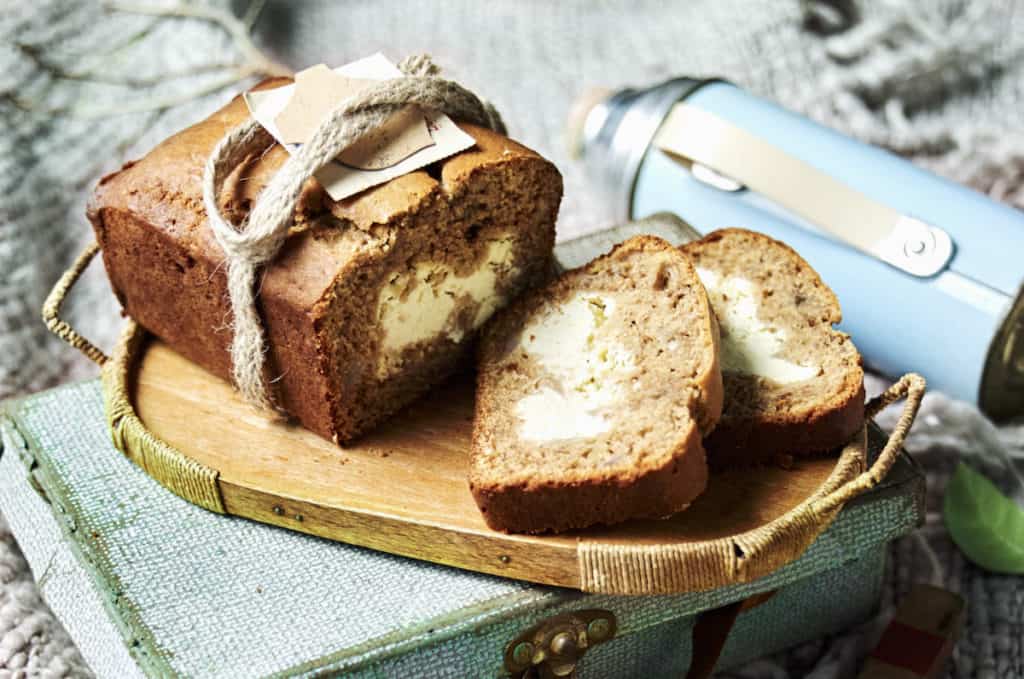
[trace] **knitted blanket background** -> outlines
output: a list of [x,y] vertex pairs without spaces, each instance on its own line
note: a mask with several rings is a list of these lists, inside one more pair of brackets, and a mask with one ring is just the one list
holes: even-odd
[[[0,13],[0,350],[0,397],[25,393],[96,372],[92,366],[48,335],[38,316],[47,289],[91,235],[83,216],[86,194],[101,174],[142,153],[170,133],[208,114],[267,68],[255,47],[296,69],[319,62],[336,65],[380,50],[392,58],[429,51],[448,74],[495,102],[515,137],[555,161],[565,176],[566,194],[558,227],[560,239],[610,225],[610,213],[565,151],[561,130],[573,97],[588,86],[646,85],[673,75],[719,75],[849,134],[882,146],[1010,204],[1024,208],[1024,134],[1020,125],[1024,91],[1024,5],[1007,0],[835,1],[567,2],[462,1],[441,3],[357,2],[162,4],[130,5],[74,1],[8,3]],[[1019,578],[990,575],[966,562],[947,537],[940,518],[941,493],[961,453],[988,454],[999,447],[1024,465],[1024,423],[995,427],[971,407],[931,393],[907,444],[928,473],[929,509],[926,527],[892,547],[882,614],[875,621],[840,636],[822,639],[727,674],[738,677],[851,677],[876,640],[894,605],[914,582],[933,580],[969,597],[968,627],[949,668],[950,677],[1024,676],[1024,586]],[[92,676],[80,655],[42,600],[13,538],[0,516],[0,676]],[[68,317],[100,346],[110,346],[120,329],[118,310],[101,271],[93,269],[73,297]],[[885,378],[869,377],[869,395],[882,390]],[[892,426],[892,414],[882,414],[882,426]]]

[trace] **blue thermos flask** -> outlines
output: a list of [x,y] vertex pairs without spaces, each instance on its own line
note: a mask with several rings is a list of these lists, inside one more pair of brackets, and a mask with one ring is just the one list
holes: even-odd
[[819,272],[840,298],[845,318],[841,327],[853,337],[868,364],[892,376],[913,370],[926,376],[931,387],[973,403],[998,420],[1024,413],[1024,214],[967,188],[933,175],[890,153],[859,142],[752,95],[726,81],[677,78],[651,88],[604,93],[581,100],[574,127],[574,147],[621,220],[639,219],[656,212],[673,212],[702,233],[731,225],[760,231],[792,245]]

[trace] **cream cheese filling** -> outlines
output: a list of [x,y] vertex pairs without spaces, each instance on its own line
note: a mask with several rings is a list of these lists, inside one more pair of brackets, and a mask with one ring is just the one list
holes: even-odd
[[[409,270],[393,274],[381,290],[378,298],[376,316],[383,332],[377,369],[378,378],[385,378],[401,366],[401,354],[408,346],[442,337],[460,343],[469,332],[478,328],[506,301],[497,291],[499,280],[504,280],[515,273],[511,266],[514,253],[514,238],[499,238],[489,242],[482,264],[468,275],[456,276],[448,265],[431,261],[417,263]],[[468,328],[457,318],[466,300],[476,308]]]
[[594,293],[577,292],[570,299],[549,309],[522,331],[519,349],[531,356],[551,377],[537,392],[521,398],[514,409],[520,422],[519,435],[524,440],[540,442],[573,438],[590,438],[606,432],[611,428],[610,413],[623,397],[623,385],[635,367],[632,354],[619,342],[600,342],[594,337],[597,330],[615,314],[615,300]]
[[765,323],[759,318],[759,292],[757,286],[747,278],[736,276],[721,277],[717,272],[698,267],[697,272],[708,294],[720,325],[722,342],[720,356],[722,370],[754,374],[784,384],[805,380],[820,374],[820,366],[800,364],[780,357],[788,335],[784,328]]

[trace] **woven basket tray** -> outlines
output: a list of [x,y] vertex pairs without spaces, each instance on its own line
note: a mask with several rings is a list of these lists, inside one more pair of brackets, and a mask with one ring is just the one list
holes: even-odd
[[901,397],[908,401],[896,428],[869,468],[865,429],[834,455],[796,461],[792,467],[713,473],[708,488],[688,510],[663,521],[632,521],[616,526],[553,536],[506,535],[486,528],[466,484],[473,401],[472,384],[455,379],[354,445],[343,449],[301,428],[265,417],[241,401],[230,385],[185,360],[130,321],[110,358],[58,318],[61,302],[99,248],[90,246],[56,285],[43,310],[49,328],[102,366],[107,418],[115,445],[161,484],[187,500],[215,512],[231,514],[361,546],[458,567],[537,582],[611,594],[653,594],[701,591],[758,578],[797,558],[833,520],[845,502],[879,483],[896,459],[924,392],[924,380],[909,374],[866,407],[868,417]]

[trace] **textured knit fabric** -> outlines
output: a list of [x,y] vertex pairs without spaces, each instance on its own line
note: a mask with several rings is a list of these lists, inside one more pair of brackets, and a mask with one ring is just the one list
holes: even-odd
[[[1019,120],[1024,91],[1024,8],[1009,0],[939,0],[902,3],[864,0],[810,1],[706,0],[702,2],[531,2],[463,0],[443,3],[305,3],[268,2],[255,26],[256,42],[295,68],[323,61],[335,65],[380,50],[392,57],[427,51],[455,78],[494,101],[509,123],[511,135],[552,158],[566,175],[566,195],[559,224],[560,238],[609,225],[609,212],[563,149],[562,124],[574,94],[589,86],[645,85],[677,74],[718,75],[866,141],[886,146],[929,168],[1017,206],[1024,206],[1024,139]],[[0,13],[0,236],[0,395],[19,394],[92,372],[95,368],[48,336],[37,315],[46,290],[91,236],[82,216],[86,193],[100,174],[143,152],[171,132],[206,115],[252,79],[238,81],[232,64],[245,62],[245,51],[223,28],[204,18],[152,16],[107,9],[96,1],[52,0],[9,4]],[[931,395],[909,444],[929,471],[931,516],[922,534],[938,556],[944,583],[969,597],[969,625],[950,671],[954,677],[991,677],[1021,674],[1024,607],[1019,579],[991,576],[968,564],[948,540],[939,517],[939,498],[959,455],[999,444],[1020,460],[1024,453],[1024,427],[1011,425],[995,430],[971,408]],[[66,675],[86,672],[83,662],[38,597],[10,534],[0,529],[0,667],[11,673]],[[851,676],[879,629],[878,625],[755,664],[744,676]],[[113,344],[120,321],[102,274],[95,266],[74,296],[67,316],[88,336],[104,347]],[[929,563],[916,538],[896,545],[884,600],[891,605],[915,581],[929,577]],[[244,13],[245,1],[198,6]]]

